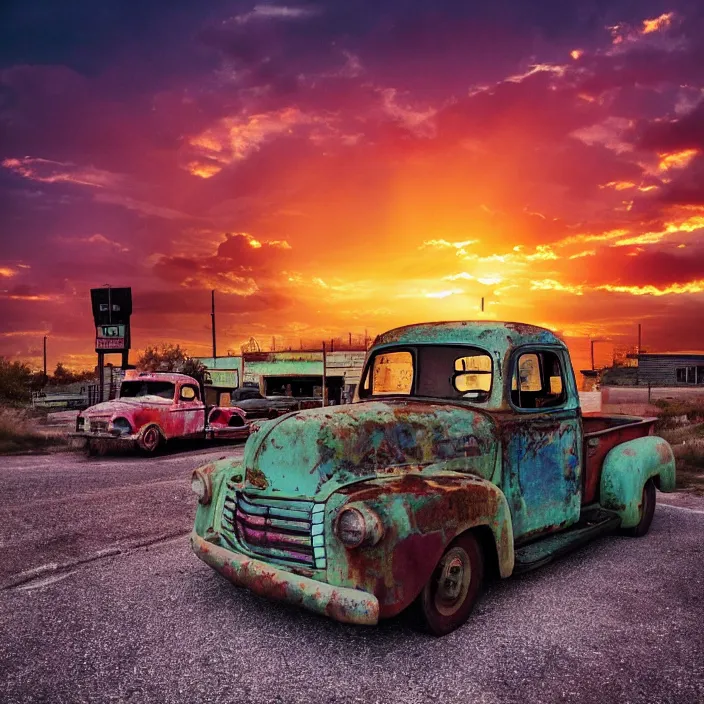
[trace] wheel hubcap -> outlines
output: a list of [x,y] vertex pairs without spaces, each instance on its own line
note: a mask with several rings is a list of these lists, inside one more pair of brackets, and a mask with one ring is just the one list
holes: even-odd
[[450,615],[456,611],[465,600],[471,579],[471,568],[468,555],[462,548],[454,547],[444,557],[439,569],[435,599],[435,604],[438,611],[444,615]]
[[156,444],[156,434],[154,430],[148,430],[144,438],[144,443],[147,448],[152,449]]

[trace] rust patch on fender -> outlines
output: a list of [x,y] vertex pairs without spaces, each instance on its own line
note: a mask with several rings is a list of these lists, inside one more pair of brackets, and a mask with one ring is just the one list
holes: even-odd
[[255,468],[247,468],[246,473],[246,478],[249,483],[254,487],[263,490],[268,488],[269,484],[264,473],[260,470]]

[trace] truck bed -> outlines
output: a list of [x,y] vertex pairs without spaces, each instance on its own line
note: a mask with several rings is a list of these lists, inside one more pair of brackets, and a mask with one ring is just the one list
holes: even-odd
[[582,505],[593,503],[599,499],[599,490],[602,467],[604,459],[610,450],[617,445],[627,441],[652,434],[657,418],[644,418],[636,416],[614,415],[609,416],[599,413],[583,413],[584,463]]

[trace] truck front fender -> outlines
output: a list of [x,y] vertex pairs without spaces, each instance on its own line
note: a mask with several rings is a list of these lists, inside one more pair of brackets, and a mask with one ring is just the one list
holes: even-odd
[[[330,525],[326,542],[327,558],[327,581],[338,586],[355,586],[375,594],[380,601],[382,617],[394,616],[413,601],[430,578],[443,553],[455,538],[470,529],[484,530],[485,546],[495,549],[500,577],[509,577],[513,570],[514,560],[513,534],[510,512],[505,496],[498,487],[479,477],[448,472],[439,474],[415,474],[392,480],[374,480],[352,487],[331,497],[328,508]],[[347,503],[363,503],[379,515],[385,528],[383,538],[373,547],[346,549],[334,534],[334,518]]]
[[657,487],[664,492],[675,491],[675,463],[672,450],[668,442],[658,436],[646,436],[623,443],[612,449],[604,459],[600,485],[600,502],[603,507],[616,512],[621,518],[623,528],[635,527],[640,519],[640,508],[644,486],[649,479],[655,479]]

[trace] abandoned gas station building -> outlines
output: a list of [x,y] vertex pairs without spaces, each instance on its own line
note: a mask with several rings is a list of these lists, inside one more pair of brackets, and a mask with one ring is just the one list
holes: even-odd
[[211,403],[210,396],[214,398],[219,391],[245,386],[257,386],[263,395],[291,395],[295,397],[322,397],[323,378],[324,376],[328,403],[336,405],[351,402],[355,387],[359,381],[366,353],[364,350],[347,350],[327,352],[317,351],[291,351],[247,352],[237,356],[199,358],[208,371],[210,382],[206,389],[206,400]]

